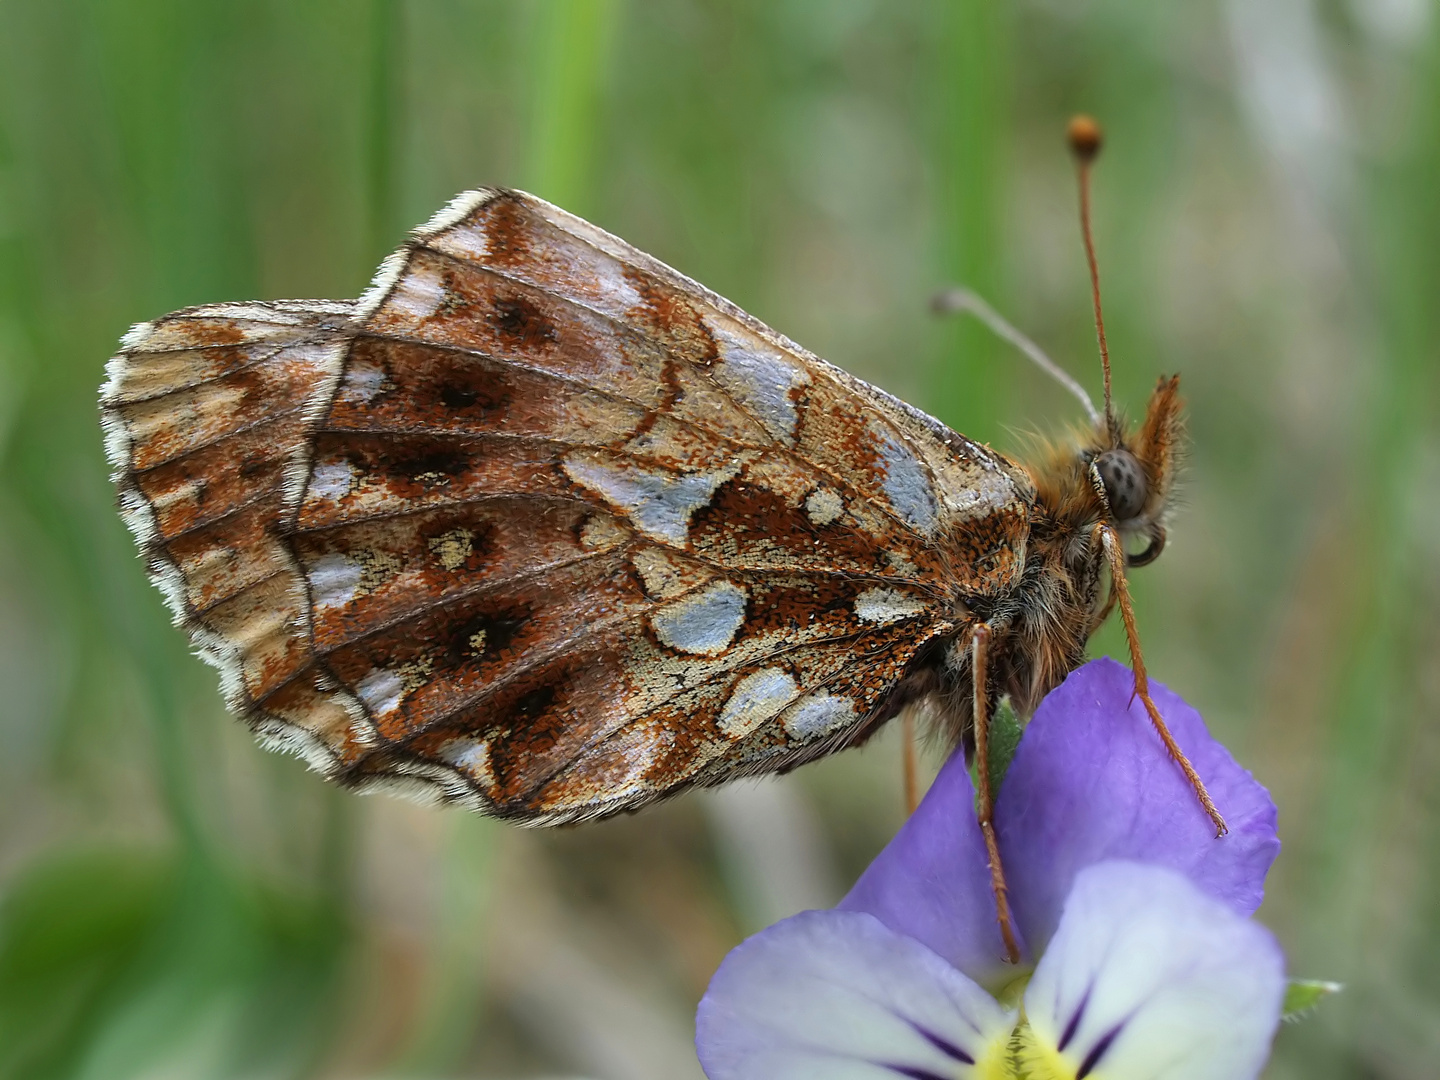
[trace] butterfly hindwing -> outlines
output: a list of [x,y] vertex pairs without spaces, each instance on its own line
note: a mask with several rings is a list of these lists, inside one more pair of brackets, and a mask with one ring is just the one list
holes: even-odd
[[286,475],[309,441],[308,407],[339,367],[353,333],[353,302],[284,302],[212,305],[189,309],[132,328],[111,364],[101,403],[108,455],[115,467],[122,511],[174,613],[208,660],[221,669],[227,702],[268,740],[298,750],[323,771],[333,771],[344,752],[356,753],[350,716],[323,683],[305,633],[307,614],[303,579],[279,527],[286,514]]

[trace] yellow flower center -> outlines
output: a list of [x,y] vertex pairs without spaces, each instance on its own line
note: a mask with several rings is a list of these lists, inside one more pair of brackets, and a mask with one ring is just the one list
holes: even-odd
[[[1078,1066],[1070,1061],[1053,1046],[1037,1037],[1023,1018],[1006,1039],[996,1041],[976,1063],[975,1074],[980,1080],[1076,1080]],[[1087,1075],[1086,1080],[1103,1080],[1102,1074],[1092,1072]]]
[[[1015,1071],[1012,1075],[1016,1080],[1076,1080],[1077,1067],[1066,1060],[1057,1049],[1037,1037],[1027,1022],[1022,1020],[1011,1041]],[[1093,1072],[1087,1075],[1087,1080],[1102,1080],[1099,1075]]]

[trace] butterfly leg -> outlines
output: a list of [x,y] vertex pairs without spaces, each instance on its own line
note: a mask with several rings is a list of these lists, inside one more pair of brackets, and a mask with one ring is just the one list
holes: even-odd
[[1116,604],[1117,592],[1113,587],[1109,592],[1105,603],[1100,612],[1094,616],[1086,636],[1092,635],[1107,621]]
[[1175,741],[1151,697],[1132,604],[1124,571],[1125,556],[1120,538],[1112,527],[1103,523],[1096,526],[1100,542],[1110,564],[1112,583],[1112,595],[1118,602],[1127,639],[1134,675],[1134,695],[1140,698],[1154,727],[1170,755],[1175,761],[1194,790],[1203,808],[1217,829],[1217,837],[1225,835],[1229,831],[1224,819],[1211,798],[1202,780],[1185,754]]
[[906,708],[901,717],[902,739],[902,783],[907,817],[915,812],[918,805],[918,769],[914,712]]
[[985,842],[1002,937],[1011,963],[1019,963],[1020,954],[1013,927],[1006,882],[993,823],[994,795],[991,786],[988,762],[988,746],[989,724],[987,679],[988,653],[991,631],[988,624],[980,623],[974,629],[971,643],[974,696],[973,712],[978,783],[978,819]]

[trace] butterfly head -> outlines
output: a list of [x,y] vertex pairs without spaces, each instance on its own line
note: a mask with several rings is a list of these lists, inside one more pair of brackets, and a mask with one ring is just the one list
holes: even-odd
[[1115,413],[1062,442],[1042,444],[1040,453],[1030,459],[1028,471],[1035,486],[1038,535],[1056,538],[1056,550],[1079,577],[1086,577],[1080,567],[1100,558],[1088,539],[1096,522],[1113,525],[1127,545],[1127,566],[1142,566],[1154,561],[1166,544],[1165,518],[1172,498],[1184,427],[1178,375],[1159,379],[1142,420],[1134,424]]
[[1119,417],[1103,420],[1087,445],[1081,450],[1080,461],[1095,500],[1094,515],[1114,525],[1127,540],[1134,538],[1145,545],[1126,559],[1129,566],[1141,566],[1153,561],[1163,549],[1166,537],[1164,517],[1173,486],[1177,452],[1183,429],[1178,376],[1162,377],[1153,392],[1141,425],[1129,429]]

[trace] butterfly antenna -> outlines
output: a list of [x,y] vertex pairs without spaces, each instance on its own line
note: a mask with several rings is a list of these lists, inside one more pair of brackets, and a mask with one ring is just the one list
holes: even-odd
[[1104,416],[1107,428],[1113,431],[1115,426],[1111,388],[1111,369],[1102,311],[1098,266],[1091,227],[1090,186],[1091,167],[1101,148],[1103,139],[1100,127],[1093,118],[1082,114],[1071,119],[1067,131],[1068,141],[1077,163],[1082,233],[1092,287],[1092,296],[1098,343],[1102,362],[1104,386]]
[[932,309],[940,315],[955,312],[968,313],[983,323],[998,337],[1014,346],[1079,400],[1084,407],[1091,422],[1098,425],[1101,417],[1086,391],[1072,376],[1046,355],[1038,345],[1006,320],[975,292],[962,286],[956,286],[938,292],[932,299]]

